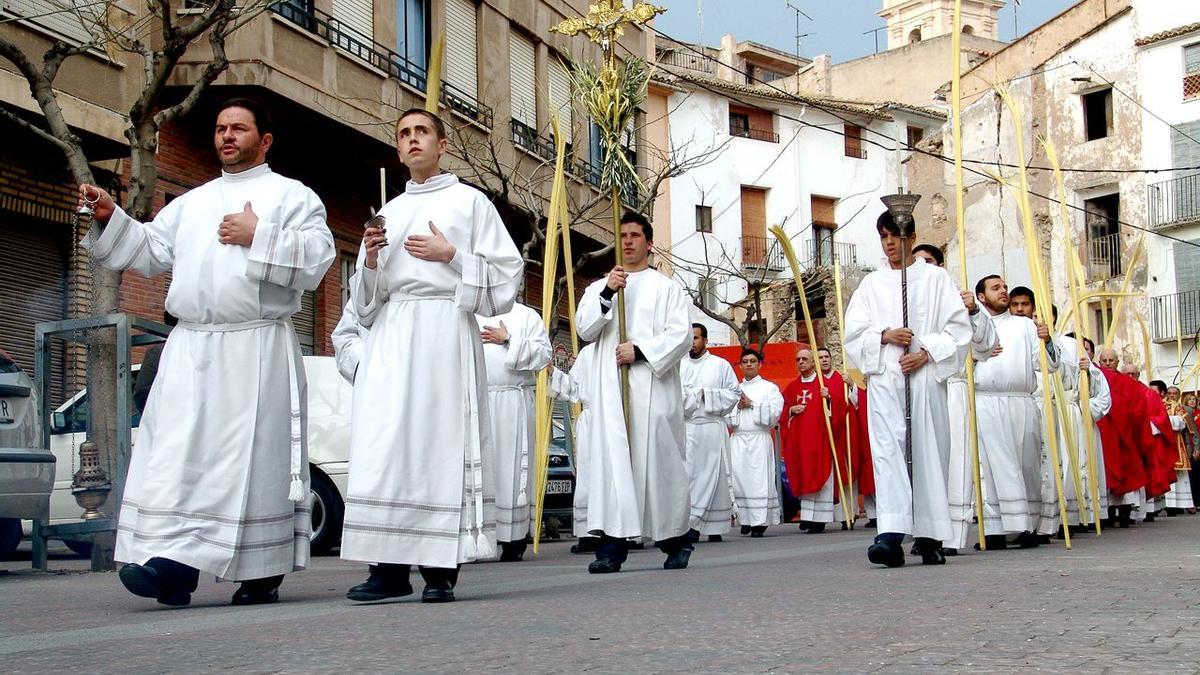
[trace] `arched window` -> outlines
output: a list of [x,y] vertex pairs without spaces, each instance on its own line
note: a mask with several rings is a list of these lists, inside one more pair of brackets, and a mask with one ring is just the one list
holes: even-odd
[[962,34],[973,35],[975,30],[972,25],[967,24],[963,25],[961,30]]
[[922,39],[921,28],[914,28],[909,34],[909,43],[912,44],[920,42]]

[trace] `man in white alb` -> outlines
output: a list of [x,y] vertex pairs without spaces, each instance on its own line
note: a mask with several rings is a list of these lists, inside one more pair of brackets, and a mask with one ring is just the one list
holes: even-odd
[[242,583],[232,600],[239,605],[275,602],[284,574],[307,566],[311,526],[306,443],[306,383],[300,348],[289,318],[299,309],[302,292],[317,288],[336,253],[320,199],[305,185],[272,172],[265,158],[274,141],[269,113],[255,101],[232,98],[218,109],[214,140],[223,175],[164,205],[152,223],[139,223],[115,205],[110,196],[95,186],[81,185],[81,199],[96,200],[94,213],[103,230],[90,232],[85,243],[96,261],[112,269],[133,269],[146,276],[173,272],[165,308],[180,320],[165,344],[133,454],[119,514],[116,559],[125,563],[119,578],[130,592],[169,605],[187,605],[202,572]]
[[760,377],[762,357],[756,350],[746,348],[742,352],[740,365],[743,375],[736,407],[727,417],[732,431],[730,450],[734,498],[737,505],[738,522],[742,532],[756,538],[763,537],[768,526],[778,524],[782,518],[778,488],[778,471],[774,431],[783,408],[784,401],[777,384]]

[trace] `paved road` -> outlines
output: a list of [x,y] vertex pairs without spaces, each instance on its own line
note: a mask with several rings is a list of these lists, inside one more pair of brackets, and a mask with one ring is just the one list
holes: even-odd
[[[114,574],[29,572],[21,562],[0,563],[0,641],[0,672],[37,672],[79,670],[142,673],[235,669],[251,672],[298,672],[639,671],[770,672],[779,671],[928,672],[936,668],[976,672],[1009,672],[1019,669],[1083,672],[1200,673],[1200,517],[1183,516],[1077,539],[1073,552],[1059,546],[959,556],[943,567],[872,568],[864,558],[872,531],[800,535],[793,526],[773,528],[763,540],[734,537],[720,544],[700,544],[689,570],[663,571],[658,551],[633,552],[625,572],[602,577],[585,574],[586,558],[569,554],[567,542],[547,544],[538,558],[519,564],[488,563],[465,568],[454,605],[423,605],[413,600],[356,607],[342,593],[365,575],[362,566],[326,557],[285,581],[281,604],[238,609],[226,605],[235,585],[204,581],[190,608],[170,609],[125,594]],[[79,569],[82,562],[58,559],[54,566]]]

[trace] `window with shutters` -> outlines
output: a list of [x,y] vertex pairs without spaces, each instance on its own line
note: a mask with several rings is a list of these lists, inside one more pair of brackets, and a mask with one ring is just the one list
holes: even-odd
[[373,20],[374,4],[373,0],[332,0],[332,16],[340,29],[350,33],[368,43],[373,42],[374,38],[374,25]]
[[695,206],[696,214],[696,231],[703,233],[712,233],[712,222],[713,214],[711,206],[701,205]]
[[549,95],[550,109],[558,116],[559,128],[565,139],[569,156],[573,140],[573,123],[571,89],[570,79],[563,61],[558,55],[551,53],[547,69],[549,80]]
[[867,155],[862,143],[862,127],[851,124],[845,124],[843,132],[844,136],[844,156],[859,159],[866,159]]
[[478,52],[477,31],[477,6],[474,0],[446,0],[445,79],[449,84],[473,98],[478,96],[478,79],[477,56]]
[[0,17],[27,17],[23,21],[37,26],[73,44],[86,44],[100,37],[99,25],[104,16],[106,3],[95,2],[89,3],[66,0],[15,0],[7,3],[0,1]]
[[514,31],[509,32],[510,82],[512,118],[514,125],[514,141],[521,145],[527,145],[521,141],[537,137],[536,65],[536,47],[532,40]]
[[731,105],[729,109],[729,132],[732,136],[770,142],[778,142],[779,138],[774,129],[774,114],[769,111]]
[[292,320],[299,344],[303,355],[313,355],[315,347],[315,314],[316,295],[315,291],[307,291],[302,294],[300,309],[293,315]]
[[1200,97],[1200,43],[1194,43],[1183,47],[1184,70],[1183,83],[1183,98],[1187,100]]
[[344,310],[346,305],[350,300],[350,296],[351,280],[356,270],[357,256],[357,252],[344,251],[339,254],[340,274],[341,308]]
[[[1200,240],[1184,242],[1176,242],[1173,246],[1176,292],[1175,296],[1165,296],[1169,302],[1165,303],[1166,314],[1170,314],[1172,309],[1178,313],[1178,323],[1184,337],[1192,337],[1200,328]],[[1175,325],[1167,325],[1169,332],[1173,338]],[[1174,324],[1176,321],[1167,321],[1166,324]],[[1154,322],[1159,323],[1157,315]]]
[[588,128],[589,132],[589,152],[587,180],[591,185],[598,187],[601,183],[601,171],[603,154],[603,144],[602,133],[598,125],[593,121],[589,120]]

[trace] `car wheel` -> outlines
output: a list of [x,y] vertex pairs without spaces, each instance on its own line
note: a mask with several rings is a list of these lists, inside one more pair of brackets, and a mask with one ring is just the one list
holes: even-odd
[[64,540],[64,544],[74,553],[79,556],[85,558],[90,559],[92,554],[93,545],[91,541],[77,540]]
[[20,543],[23,537],[21,523],[20,519],[8,518],[0,518],[0,560],[9,560]]
[[311,493],[313,497],[312,510],[312,537],[310,541],[311,554],[316,555],[327,555],[340,543],[344,511],[344,503],[332,481],[322,473],[313,470],[311,478]]

